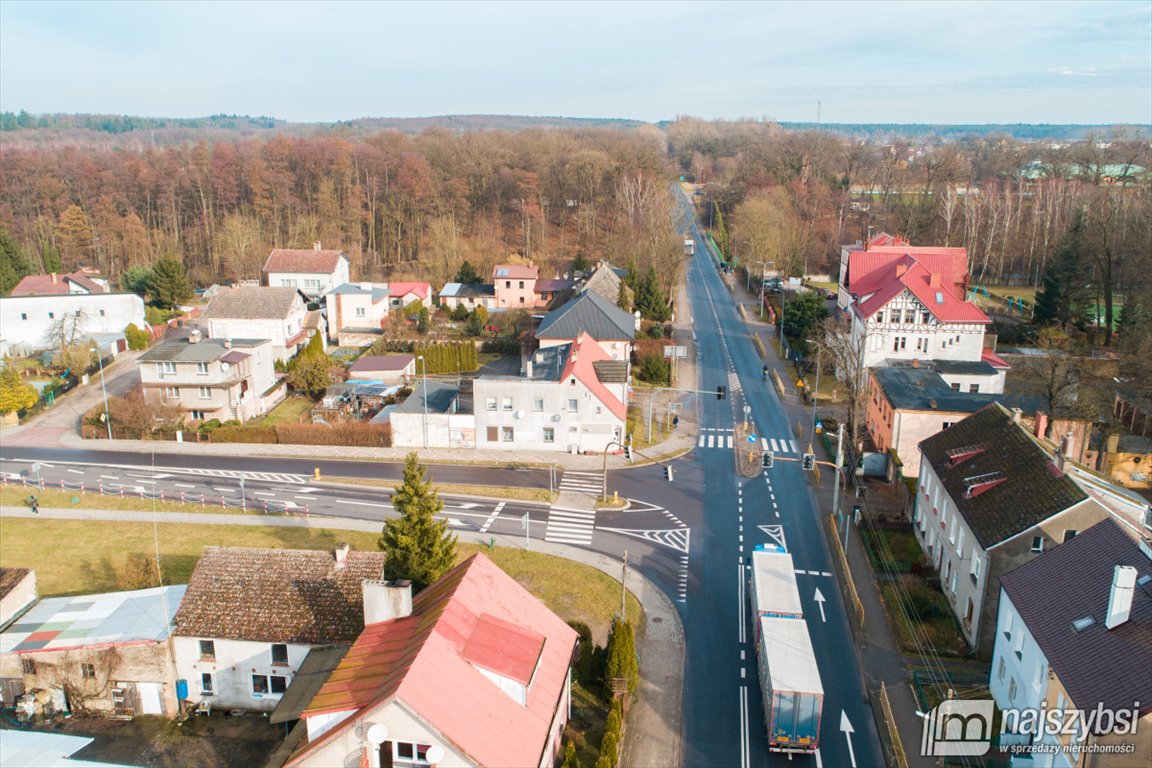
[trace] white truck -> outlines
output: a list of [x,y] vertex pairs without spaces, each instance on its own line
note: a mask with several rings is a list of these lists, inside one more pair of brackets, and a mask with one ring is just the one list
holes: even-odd
[[685,237],[684,242],[683,240],[684,251],[686,255],[690,256],[694,255],[694,246],[695,242],[693,238],[689,237]]
[[818,748],[823,706],[823,690],[795,579],[793,560],[784,547],[775,544],[757,545],[753,552],[751,595],[756,612],[755,639],[759,678],[763,699],[769,751],[796,753],[812,753]]

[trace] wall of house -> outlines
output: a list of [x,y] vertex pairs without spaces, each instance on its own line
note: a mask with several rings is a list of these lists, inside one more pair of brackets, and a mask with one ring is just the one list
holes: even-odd
[[[213,418],[246,420],[267,412],[269,402],[261,396],[276,382],[272,344],[261,344],[257,346],[234,347],[250,356],[225,372],[219,360],[209,362],[207,374],[198,373],[196,362],[175,362],[176,373],[161,373],[157,362],[141,362],[138,366],[146,400],[187,411],[204,411],[207,419]],[[241,382],[247,380],[248,390],[242,394]],[[271,402],[277,402],[285,395],[281,391]],[[176,389],[176,396],[172,397],[167,388]],[[201,387],[208,387],[207,392],[201,393]]]
[[[539,450],[601,453],[609,442],[622,438],[624,424],[578,380],[575,384],[527,379],[478,378],[474,384],[474,401],[476,448],[493,450]],[[506,429],[512,429],[511,440],[506,439]]]
[[[147,713],[174,717],[178,711],[175,687],[175,675],[167,642],[143,642],[107,647],[73,649],[15,654],[11,653],[0,654],[0,678],[21,678],[26,689],[59,689],[66,685],[74,689],[82,701],[74,697],[70,704],[75,709],[82,707],[101,712],[114,712],[113,689],[120,686],[134,687],[139,684],[159,686],[160,710]],[[24,674],[21,661],[25,658],[35,662],[36,674]],[[93,677],[84,677],[81,664],[92,664]]]
[[83,334],[123,332],[127,325],[134,324],[139,328],[146,328],[143,299],[134,294],[116,293],[112,294],[79,294],[44,296],[0,297],[0,356],[27,354],[56,347],[56,342],[48,338],[54,323],[66,316],[80,311],[80,329]]
[[[626,360],[630,359],[632,347],[632,342],[625,340],[596,340],[596,342],[609,356],[612,360]],[[538,339],[540,348],[545,348],[563,345],[573,343],[576,339]]]
[[[395,742],[440,746],[445,752],[445,758],[437,763],[438,768],[468,768],[475,765],[466,755],[412,714],[411,710],[398,699],[386,704],[361,711],[358,715],[339,724],[339,730],[324,744],[313,751],[287,764],[293,768],[327,768],[345,765],[366,765],[370,768],[381,768],[380,750],[371,747],[356,732],[361,724],[380,724],[387,729],[388,739],[379,749],[392,749],[395,756]],[[360,760],[366,754],[367,762]],[[404,765],[398,761],[394,761],[396,765]],[[516,734],[508,734],[511,739]]]
[[304,338],[294,342],[291,348],[287,347],[288,342],[300,335],[306,311],[303,301],[297,301],[286,318],[264,319],[229,319],[225,318],[208,320],[208,334],[210,338],[237,339],[267,339],[272,341],[274,359],[278,359],[286,362],[297,353],[308,339]]
[[941,378],[952,388],[964,393],[975,392],[989,394],[1003,394],[1004,377],[1000,375],[993,376],[947,373],[940,373]]
[[[271,643],[218,639],[214,639],[216,658],[201,658],[198,638],[176,637],[174,643],[177,678],[187,680],[190,699],[197,702],[203,699],[209,700],[214,708],[272,711],[280,700],[281,694],[254,694],[252,687],[252,676],[256,674],[284,677],[287,688],[311,647],[303,644],[287,644],[288,664],[273,664],[271,658]],[[213,674],[213,691],[210,696],[205,694],[200,686],[203,672]]]
[[[990,692],[1000,708],[1040,708],[1047,697],[1049,685],[1048,669],[1049,663],[1006,593],[999,590],[998,609],[989,683]],[[1029,744],[1029,735],[1005,735],[1000,742],[1005,745]]]
[[388,309],[386,297],[373,304],[371,292],[349,293],[329,294],[325,299],[329,320],[329,335],[331,340],[336,341],[339,330],[343,328],[375,328],[380,326],[381,319],[386,316]]
[[301,273],[267,272],[268,285],[274,287],[296,287],[311,296],[319,295],[350,281],[349,262],[341,257],[335,270],[329,273]]
[[535,279],[525,278],[501,278],[494,279],[496,305],[495,309],[502,310],[520,308],[532,308],[535,303]]
[[36,576],[35,571],[30,571],[5,594],[0,599],[0,628],[4,628],[8,623],[20,615],[38,599]]
[[471,414],[451,414],[429,413],[426,421],[423,413],[402,413],[392,412],[390,419],[393,446],[419,448],[425,445],[425,425],[426,423],[428,447],[470,449],[475,449],[475,417]]
[[[887,359],[980,361],[982,355],[985,326],[981,324],[942,324],[929,315],[927,324],[923,322],[924,307],[907,292],[891,300],[882,310],[866,320],[852,313],[854,332],[867,334],[864,350],[866,367],[874,367]],[[908,312],[914,315],[914,323],[902,322]],[[892,322],[894,312],[899,312],[900,322]]]
[[903,476],[912,477],[919,475],[921,455],[919,448],[920,442],[968,416],[970,414],[939,411],[922,411],[900,410],[893,414],[892,444],[903,463]]

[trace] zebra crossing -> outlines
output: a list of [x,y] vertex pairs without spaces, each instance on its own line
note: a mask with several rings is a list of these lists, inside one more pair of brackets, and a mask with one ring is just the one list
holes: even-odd
[[591,543],[593,533],[596,514],[595,510],[583,510],[568,508],[551,507],[545,534],[545,541],[561,543],[587,545]]
[[200,468],[154,468],[163,472],[167,469],[167,473],[177,473],[181,474],[234,479],[240,479],[256,481],[266,481],[300,485],[305,484],[310,480],[309,476],[300,474],[214,469]]
[[735,371],[728,371],[728,390],[734,398],[741,390],[741,386],[739,378]]
[[775,454],[800,454],[801,452],[796,444],[795,440],[761,438],[763,450],[767,451],[771,451]]
[[558,488],[561,492],[565,491],[600,495],[603,485],[603,474],[598,472],[565,470],[562,475]]
[[733,434],[731,429],[722,429],[702,428],[698,440],[698,448],[724,448],[731,449],[733,446]]

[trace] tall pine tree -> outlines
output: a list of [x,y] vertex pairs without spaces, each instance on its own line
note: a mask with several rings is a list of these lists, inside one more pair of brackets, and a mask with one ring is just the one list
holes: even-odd
[[454,566],[456,559],[456,536],[448,532],[446,520],[435,521],[434,516],[443,510],[443,503],[430,481],[425,479],[426,468],[419,463],[417,454],[413,452],[407,455],[402,483],[391,498],[399,517],[386,520],[378,545],[386,554],[384,576],[388,579],[404,578],[412,580],[417,591],[429,585]]
[[1077,323],[1082,317],[1082,310],[1090,298],[1089,287],[1091,276],[1092,264],[1086,241],[1086,233],[1082,215],[1077,215],[1071,226],[1058,243],[1044,274],[1042,287],[1036,297],[1034,320],[1037,325],[1059,324],[1063,326]]
[[182,262],[174,258],[165,257],[158,260],[153,267],[151,278],[148,285],[148,291],[154,303],[164,308],[175,308],[192,297],[193,290]]

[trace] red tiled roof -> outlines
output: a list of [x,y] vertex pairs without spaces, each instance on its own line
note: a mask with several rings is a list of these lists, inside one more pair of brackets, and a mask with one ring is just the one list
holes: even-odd
[[[986,324],[990,322],[986,315],[972,303],[959,298],[949,289],[946,278],[941,277],[936,285],[932,285],[932,275],[928,269],[911,255],[892,263],[885,272],[875,275],[876,288],[868,298],[854,307],[862,317],[869,318],[906,290],[910,292],[941,323],[975,323]],[[858,295],[867,295],[868,292],[852,291]]]
[[337,250],[289,249],[273,249],[263,268],[263,272],[308,273],[330,273],[336,270],[339,261],[344,252]]
[[479,667],[499,674],[527,686],[531,681],[546,639],[542,634],[484,613],[479,618],[461,653],[466,660]]
[[558,279],[549,279],[545,280],[537,280],[534,286],[534,293],[548,293],[557,292],[571,288],[574,284],[572,280]]
[[881,286],[894,265],[909,256],[932,273],[939,274],[943,283],[959,296],[963,294],[963,287],[967,271],[967,254],[964,248],[918,248],[894,246],[883,246],[872,249],[850,253],[848,268],[848,290],[859,297],[873,292]]
[[[368,625],[303,713],[302,718],[376,708],[398,701],[478,765],[519,766],[538,765],[544,753],[553,715],[566,682],[577,633],[482,553],[477,553],[415,596],[411,616]],[[515,630],[503,636],[523,653],[526,635],[540,637],[540,662],[522,706],[470,663],[463,651],[484,623],[494,635],[506,624]],[[315,748],[348,731],[371,714],[365,710],[363,718],[353,716],[296,752],[287,764],[294,765]]]
[[68,295],[71,291],[68,283],[75,283],[91,294],[102,294],[110,292],[107,288],[94,281],[84,274],[78,272],[67,274],[27,275],[12,289],[10,297],[27,296]]
[[494,266],[493,271],[493,279],[537,279],[539,272],[539,268],[531,265],[499,264]]
[[582,332],[573,343],[559,380],[565,381],[574,376],[579,380],[615,415],[622,420],[626,418],[626,405],[614,396],[598,377],[593,363],[613,359],[587,332]]
[[1011,365],[993,351],[989,349],[984,349],[981,356],[981,360],[988,363],[998,369],[1010,369]]
[[411,293],[416,295],[421,300],[425,299],[429,294],[431,290],[430,284],[426,282],[390,282],[388,285],[390,297],[402,297]]

